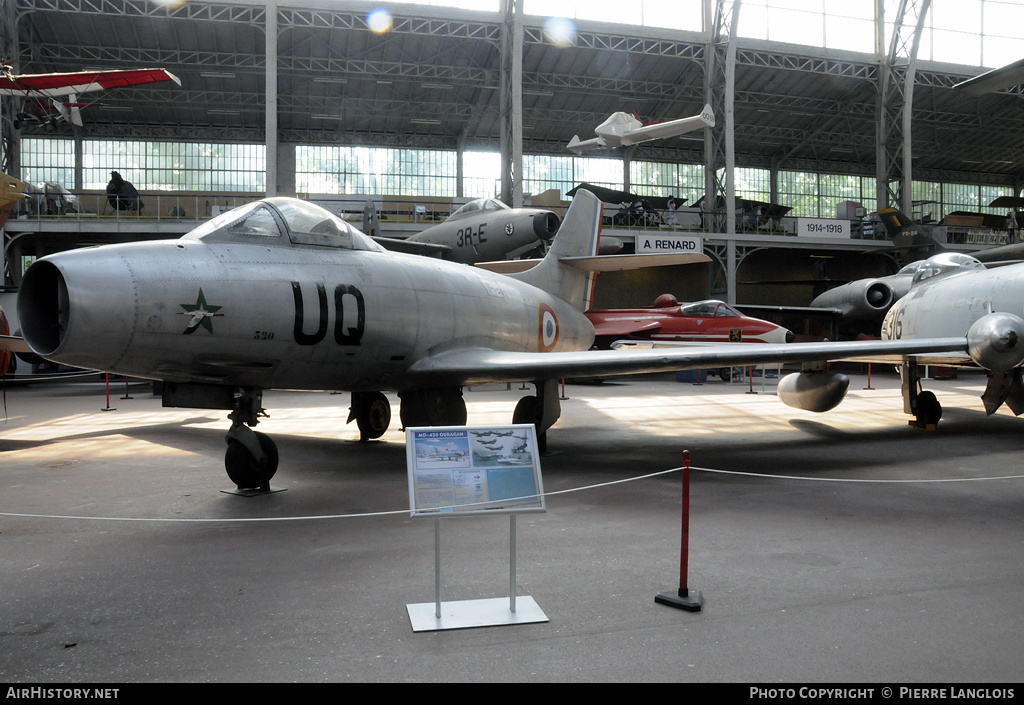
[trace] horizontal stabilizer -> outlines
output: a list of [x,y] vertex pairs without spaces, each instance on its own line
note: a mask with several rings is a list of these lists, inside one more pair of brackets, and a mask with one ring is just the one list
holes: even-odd
[[444,258],[450,253],[452,248],[446,245],[431,243],[412,241],[396,238],[379,237],[372,237],[376,242],[387,249],[392,251],[425,256],[431,256],[439,258]]

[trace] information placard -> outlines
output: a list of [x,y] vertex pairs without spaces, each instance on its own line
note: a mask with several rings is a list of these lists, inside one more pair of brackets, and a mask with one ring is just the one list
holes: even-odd
[[411,516],[426,516],[545,511],[542,480],[535,430],[531,423],[499,426],[414,427],[406,429],[407,463]]
[[797,218],[796,236],[813,237],[851,238],[851,225],[849,220],[802,218]]

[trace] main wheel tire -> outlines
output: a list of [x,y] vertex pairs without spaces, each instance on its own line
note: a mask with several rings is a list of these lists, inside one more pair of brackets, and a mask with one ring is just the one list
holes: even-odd
[[262,463],[257,461],[248,449],[240,442],[234,439],[228,439],[228,445],[225,457],[225,467],[229,477],[239,489],[248,489],[257,488],[269,490],[269,481],[276,473],[278,467],[279,457],[276,445],[266,434],[259,432],[254,433],[266,458]]
[[918,395],[917,400],[916,419],[919,425],[926,426],[936,426],[941,418],[942,412],[941,406],[934,394],[930,391],[924,391]]
[[400,417],[404,427],[431,426],[458,426],[465,425],[467,420],[466,406],[460,388],[443,388],[437,389],[411,391],[400,395],[401,399]]
[[353,396],[353,411],[360,434],[360,441],[364,441],[379,438],[386,432],[390,424],[392,414],[390,403],[385,395],[379,392],[362,393],[359,397]]
[[536,424],[540,419],[540,409],[538,397],[530,396],[521,397],[514,410],[512,420],[513,424]]

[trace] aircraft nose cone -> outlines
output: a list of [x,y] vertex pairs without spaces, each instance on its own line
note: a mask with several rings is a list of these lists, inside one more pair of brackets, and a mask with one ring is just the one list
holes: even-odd
[[786,329],[785,332],[785,343],[791,343],[795,342],[796,337],[794,333],[790,330]]

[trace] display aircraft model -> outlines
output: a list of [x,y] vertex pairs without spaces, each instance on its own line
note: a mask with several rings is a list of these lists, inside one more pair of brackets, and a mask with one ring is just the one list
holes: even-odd
[[483,198],[468,202],[456,210],[442,223],[428,228],[406,239],[375,237],[378,242],[387,248],[396,251],[437,256],[457,262],[469,264],[494,260],[511,260],[533,251],[545,248],[558,231],[559,217],[549,210],[529,208],[511,208],[499,200],[491,198]]
[[615,112],[594,129],[596,137],[583,141],[575,134],[566,148],[577,154],[590,149],[611,149],[661,139],[666,139],[707,127],[715,127],[715,116],[710,104],[706,104],[699,115],[670,121],[645,125],[634,116],[624,112]]
[[[851,319],[857,321],[880,322],[895,302],[908,292],[920,269],[927,266],[925,258],[945,251],[944,247],[932,238],[925,228],[896,208],[885,208],[877,212],[895,246],[901,249],[905,259],[919,257],[903,267],[895,274],[856,280],[828,290],[816,297],[809,306],[816,308],[833,308],[841,311],[844,319]],[[1015,243],[1008,245],[994,247],[972,253],[973,258],[985,263],[994,264],[1024,260],[1024,243]]]
[[856,280],[825,291],[813,299],[810,306],[814,308],[832,308],[840,311],[844,319],[880,322],[894,303],[908,292],[916,273],[924,264],[925,260],[919,260],[906,265],[895,274]]
[[79,109],[93,104],[77,102],[77,94],[122,87],[169,81],[182,85],[178,78],[164,69],[139,69],[61,73],[14,75],[10,64],[4,63],[0,83],[0,94],[25,98],[23,109],[15,116],[14,128],[19,129],[24,122],[32,122],[53,127],[58,121],[66,121],[79,126],[83,125]]
[[[579,191],[543,261],[527,271],[508,276],[431,258],[389,252],[340,218],[309,202],[285,198],[264,199],[219,215],[179,239],[107,245],[62,252],[38,259],[25,272],[17,303],[24,339],[35,353],[62,364],[163,381],[163,405],[229,410],[225,469],[238,487],[267,489],[279,463],[276,444],[254,428],[264,414],[261,392],[271,388],[351,391],[350,415],[364,439],[380,437],[390,425],[391,409],[384,391],[398,391],[403,426],[464,425],[468,417],[461,387],[492,382],[532,381],[537,393],[521,398],[513,413],[514,423],[534,423],[541,442],[560,414],[558,380],[569,376],[600,376],[784,362],[808,362],[844,356],[900,355],[968,349],[963,330],[951,338],[833,343],[716,345],[662,350],[591,350],[595,329],[584,313],[591,301],[595,270],[617,256],[596,256],[602,218],[601,202],[589,192]],[[805,378],[790,397],[812,409],[836,381]]]
[[625,339],[656,340],[708,343],[742,342],[783,343],[793,342],[795,335],[790,331],[771,322],[745,316],[723,301],[711,300],[680,304],[672,294],[663,294],[656,299],[652,307],[629,309],[591,309],[585,314],[594,326],[597,346],[607,349],[613,341]]

